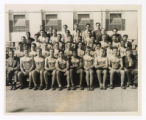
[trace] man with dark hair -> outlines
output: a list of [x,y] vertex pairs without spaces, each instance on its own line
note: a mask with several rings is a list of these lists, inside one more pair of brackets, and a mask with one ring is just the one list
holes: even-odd
[[31,57],[35,57],[37,55],[36,50],[36,45],[37,44],[33,43],[31,45],[31,50],[29,54]]
[[113,55],[111,59],[109,61],[110,77],[110,88],[113,89],[113,84],[114,76],[116,73],[120,73],[121,79],[121,88],[124,89],[125,89],[124,82],[125,77],[125,73],[124,69],[123,62],[122,58],[119,57],[118,52],[118,48],[114,47],[113,50]]
[[70,81],[69,66],[69,61],[68,60],[64,58],[64,52],[60,50],[59,53],[59,57],[56,61],[56,69],[57,81],[59,86],[59,90],[62,90],[61,75],[62,73],[65,77],[66,75],[67,83],[67,89],[70,90]]
[[132,51],[131,50],[127,50],[126,53],[126,55],[127,56],[123,57],[123,63],[125,70],[125,71],[127,78],[127,87],[129,87],[129,85],[132,89],[132,85],[135,83],[133,83],[132,74],[134,66],[134,60],[132,56]]
[[74,76],[74,75],[79,74],[80,78],[80,84],[79,82],[80,88],[82,91],[83,89],[83,84],[82,86],[83,76],[83,62],[81,58],[77,57],[77,52],[75,49],[73,52],[73,56],[71,57],[70,64],[70,75],[72,88],[74,91],[75,87],[74,78],[73,80]]
[[[37,55],[38,56],[34,57],[35,70],[32,72],[32,76],[34,85],[34,90],[38,89],[37,88],[37,78],[41,78],[39,79],[40,81],[39,89],[42,90],[43,88],[44,74],[45,59],[44,58],[42,55],[42,49],[41,48],[37,48]],[[31,83],[30,81],[29,88],[31,88]]]
[[[8,54],[9,56],[9,57],[6,61],[6,67],[7,81],[8,79],[7,84],[11,83],[11,88],[12,90],[16,90],[16,86],[17,78],[19,76],[17,76],[19,68],[19,62],[17,58],[18,57],[14,57],[14,51],[11,49],[10,49]],[[12,79],[14,76],[14,82]]]
[[54,51],[52,48],[50,51],[50,56],[45,59],[45,67],[44,78],[46,86],[46,91],[48,88],[48,76],[52,76],[52,80],[51,87],[54,91],[55,87],[54,89],[54,84],[56,76],[56,70],[55,66],[56,62],[56,58],[54,56]]
[[[97,76],[99,83],[100,89],[106,89],[105,82],[106,84],[107,76],[107,72],[108,64],[108,60],[105,53],[105,49],[101,48],[100,52],[100,56],[96,57],[94,63],[96,71]],[[103,73],[103,77],[102,79],[102,75]]]
[[31,36],[30,32],[26,32],[26,43],[29,48],[31,48],[31,43],[35,41],[34,40]]
[[63,38],[63,42],[65,43],[69,42],[73,42],[73,40],[69,30],[66,30],[65,36]]
[[21,84],[20,90],[21,89],[25,88],[24,87],[24,80],[27,76],[29,79],[29,84],[32,80],[32,72],[34,68],[34,62],[33,58],[29,56],[29,52],[27,46],[24,50],[24,57],[20,58],[20,70],[21,70],[18,74],[18,78]]
[[23,43],[21,42],[18,43],[18,48],[16,49],[14,53],[15,53],[15,56],[19,58],[24,56],[23,47]]
[[82,58],[83,57],[85,53],[83,47],[83,43],[81,42],[79,42],[78,45],[77,53],[78,57]]
[[112,37],[114,34],[117,38],[118,42],[121,42],[122,40],[122,36],[118,33],[118,29],[116,28],[115,28],[111,31],[113,31],[113,35],[111,37],[112,39]]
[[101,41],[101,34],[102,36],[101,31],[101,27],[100,23],[96,23],[96,28],[93,32],[93,36],[94,36],[96,41]]
[[91,33],[90,26],[90,24],[86,24],[86,29],[85,30],[82,34],[83,41],[85,41],[89,33]]
[[84,68],[86,75],[86,81],[88,90],[93,90],[94,89],[93,86],[93,71],[94,63],[94,59],[95,58],[91,57],[90,52],[90,47],[87,47],[86,50],[86,54],[83,56]]

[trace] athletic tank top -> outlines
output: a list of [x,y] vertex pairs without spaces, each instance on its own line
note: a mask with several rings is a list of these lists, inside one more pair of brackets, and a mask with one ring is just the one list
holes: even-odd
[[29,68],[31,68],[33,63],[33,59],[30,57],[23,57],[21,60],[24,70],[27,71],[31,69]]
[[60,70],[61,69],[65,69],[67,66],[67,60],[66,62],[63,58],[63,60],[59,59],[58,62]]
[[56,63],[56,59],[54,58],[50,58],[50,56],[47,60],[49,68],[54,68]]
[[121,62],[120,58],[116,58],[114,56],[111,60],[111,64],[113,69],[119,69],[121,65],[120,64],[120,60]]
[[84,58],[84,62],[86,67],[89,67],[93,65],[93,58],[91,56],[87,55],[85,55]]
[[80,65],[80,60],[78,58],[74,58],[72,57],[71,61],[71,65],[75,68],[79,67]]
[[34,58],[36,67],[37,70],[43,70],[44,68],[45,61],[44,58],[40,57],[36,57]]

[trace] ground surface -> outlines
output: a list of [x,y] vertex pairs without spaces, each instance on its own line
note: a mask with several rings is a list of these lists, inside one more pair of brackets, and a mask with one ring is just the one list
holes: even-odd
[[120,112],[133,111],[137,111],[138,107],[138,90],[136,89],[132,89],[128,88],[124,90],[119,87],[114,88],[113,90],[109,89],[105,90],[101,90],[97,88],[93,91],[88,91],[85,89],[82,91],[78,89],[74,91],[68,91],[65,89],[61,91],[55,90],[56,91],[49,90],[45,90],[39,91],[41,90],[33,91],[35,90],[30,90],[27,88],[23,90],[19,90],[19,89],[15,91],[10,90],[10,87],[6,87],[6,112],[110,112],[115,112],[113,111]]

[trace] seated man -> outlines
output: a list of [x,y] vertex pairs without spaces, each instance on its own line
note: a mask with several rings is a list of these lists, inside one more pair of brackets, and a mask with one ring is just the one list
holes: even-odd
[[[105,85],[107,78],[107,73],[108,61],[106,56],[105,55],[105,49],[101,48],[100,52],[100,56],[95,58],[94,64],[95,62],[95,67],[97,75],[97,76],[99,83],[100,89],[106,89]],[[102,75],[103,73],[103,77],[102,79]]]
[[41,48],[42,50],[42,56],[44,57],[48,57],[49,56],[48,45],[47,44],[43,44]]
[[84,52],[83,48],[83,44],[84,43],[80,42],[79,41],[77,50],[77,54],[81,59],[83,57],[85,52]]
[[69,68],[69,64],[68,60],[64,58],[64,54],[63,51],[60,50],[59,53],[59,57],[56,61],[56,66],[57,80],[59,86],[59,90],[63,89],[62,88],[62,84],[61,81],[60,77],[61,79],[61,74],[65,75],[67,80],[67,87],[69,91],[70,89],[70,81]]
[[48,89],[48,75],[51,76],[52,74],[52,82],[51,87],[53,91],[55,89],[54,86],[55,79],[56,75],[55,77],[56,73],[56,69],[55,66],[56,62],[56,58],[54,56],[54,51],[52,48],[50,51],[50,56],[45,59],[45,68],[44,77],[46,85],[46,89]]
[[[19,62],[17,58],[18,57],[14,57],[14,52],[11,48],[9,51],[9,55],[8,53],[9,57],[6,61],[7,65],[6,63],[6,68],[8,81],[7,82],[8,84],[11,83],[11,90],[16,90],[17,75],[18,74],[19,66]],[[14,81],[12,81],[12,77],[14,77]]]
[[32,80],[32,71],[34,68],[34,62],[33,58],[29,56],[28,49],[29,48],[25,48],[24,53],[24,57],[20,58],[20,68],[21,70],[18,74],[18,78],[20,81],[21,85],[20,89],[23,89],[24,87],[24,76],[25,78],[28,77],[29,78],[29,82],[33,81]]
[[75,74],[75,73],[80,75],[80,84],[79,82],[80,86],[80,89],[83,90],[83,84],[82,86],[83,76],[83,66],[82,59],[78,57],[77,56],[77,51],[74,50],[73,52],[73,56],[71,58],[70,65],[71,63],[70,68],[70,74],[72,89],[74,90],[75,89],[75,85],[74,82],[73,77]]
[[83,57],[84,67],[86,74],[86,79],[88,90],[93,90],[94,89],[93,86],[93,71],[94,63],[94,59],[95,58],[91,57],[90,53],[90,49],[88,46],[86,49],[86,53]]
[[[39,79],[40,81],[39,89],[42,90],[43,88],[44,74],[45,59],[44,58],[42,55],[42,50],[43,49],[39,48],[37,50],[37,55],[38,56],[34,57],[35,69],[32,73],[32,75],[34,86],[34,90],[38,89],[37,88],[37,78],[41,78]],[[29,85],[30,89],[31,87],[31,82]]]
[[119,57],[118,52],[118,48],[114,47],[116,48],[113,48],[113,55],[111,59],[110,58],[109,63],[110,67],[109,65],[110,73],[110,88],[113,89],[113,81],[115,73],[120,73],[121,77],[121,88],[124,89],[125,89],[124,83],[125,75],[124,69],[123,66],[123,62],[122,58]]
[[71,58],[72,54],[71,43],[69,42],[66,43],[66,48],[64,52],[65,56],[69,59]]
[[130,87],[132,88],[133,83],[132,74],[134,65],[134,61],[132,57],[132,52],[131,54],[132,51],[131,50],[127,50],[126,52],[126,56],[123,58],[123,62],[125,70],[125,71],[127,78],[128,82],[127,80],[127,87],[131,86]]

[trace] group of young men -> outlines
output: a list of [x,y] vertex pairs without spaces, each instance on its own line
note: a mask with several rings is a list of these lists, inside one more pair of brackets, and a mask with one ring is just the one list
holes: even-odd
[[[11,89],[15,90],[18,88],[16,87],[18,80],[20,83],[19,89],[23,89],[27,85],[31,90],[32,88],[35,90],[40,89],[40,90],[44,89],[48,90],[49,88],[56,89],[57,86],[60,91],[66,86],[68,90],[75,90],[79,84],[79,86],[82,91],[86,86],[88,90],[93,90],[99,84],[100,89],[104,90],[108,87],[113,89],[116,83],[120,83],[122,89],[125,89],[126,87],[137,88],[137,76],[138,72],[137,67],[137,44],[133,41],[128,41],[128,35],[124,35],[122,36],[118,33],[118,29],[113,29],[113,35],[109,36],[104,28],[101,29],[100,23],[96,23],[96,30],[90,30],[90,24],[86,24],[85,31],[80,30],[78,24],[74,24],[74,30],[71,34],[67,25],[63,25],[63,30],[61,33],[57,33],[57,30],[50,27],[46,33],[44,25],[40,25],[40,31],[34,35],[34,38],[31,38],[30,32],[26,32],[26,36],[22,36],[21,42],[19,42],[17,49],[9,49],[8,53],[8,57],[6,61],[6,66],[7,84],[11,84]],[[28,85],[24,83],[28,80]]]

